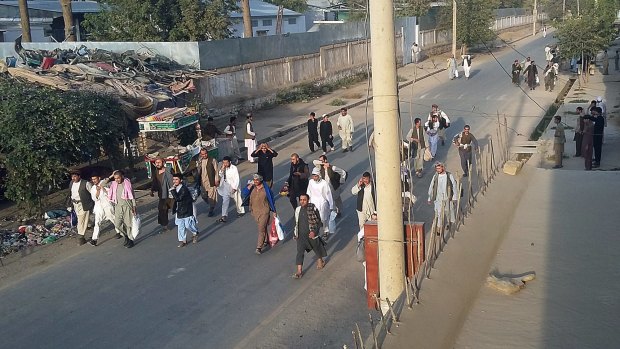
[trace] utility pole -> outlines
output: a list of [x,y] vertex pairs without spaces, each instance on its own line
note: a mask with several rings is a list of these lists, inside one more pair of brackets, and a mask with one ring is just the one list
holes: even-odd
[[452,23],[452,54],[455,58],[456,56],[456,51],[457,45],[456,41],[457,33],[457,7],[456,0],[453,0],[453,11],[452,16],[453,14]]
[[[402,207],[400,169],[400,141],[398,113],[399,106],[397,85],[396,57],[393,0],[370,1],[370,23],[372,71],[372,80],[374,112],[375,153],[377,166],[375,179],[378,219],[379,285],[381,299],[390,299],[393,303],[404,291],[405,280],[404,259],[404,227],[402,215]],[[386,311],[384,302],[381,307]]]
[[18,3],[19,4],[20,20],[22,31],[22,42],[31,42],[31,36],[30,23],[28,7],[27,0],[19,0]]
[[533,17],[533,36],[537,35],[536,34],[536,24],[538,15],[537,6],[537,0],[534,0]]
[[244,38],[254,37],[253,36],[253,31],[251,17],[250,7],[249,0],[241,0],[241,5],[243,21],[244,31]]

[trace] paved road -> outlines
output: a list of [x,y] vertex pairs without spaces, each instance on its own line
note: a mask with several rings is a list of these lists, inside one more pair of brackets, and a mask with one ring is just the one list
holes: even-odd
[[[356,152],[344,154],[337,152],[329,155],[332,163],[349,170],[351,177],[344,192],[346,214],[338,223],[338,232],[329,242],[329,261],[324,271],[317,271],[311,254],[306,257],[306,274],[300,281],[289,278],[294,270],[295,242],[288,240],[258,257],[253,253],[256,234],[255,221],[248,215],[221,226],[203,213],[199,216],[200,242],[182,249],[176,248],[176,232],[159,235],[142,234],[135,249],[125,250],[117,240],[106,240],[97,247],[83,246],[80,253],[23,280],[0,290],[0,327],[5,335],[0,341],[0,348],[289,348],[339,347],[349,342],[354,322],[359,322],[364,332],[369,334],[361,265],[354,260],[356,226],[355,199],[347,192],[358,176],[369,167],[363,136],[364,107],[350,110],[358,125],[355,136]],[[482,142],[495,127],[495,112],[533,117],[510,117],[510,126],[526,135],[542,112],[521,91],[511,85],[508,78],[491,57],[481,56],[474,59],[471,80],[447,81],[447,73],[415,83],[413,95],[410,89],[401,90],[403,133],[410,127],[408,111],[411,102],[417,115],[428,112],[431,103],[437,103],[454,119],[449,135],[456,134],[466,122],[472,125],[472,131]],[[275,170],[276,178],[282,178],[288,171],[288,154],[297,152],[310,161],[305,134],[293,134],[271,144],[280,152]],[[542,61],[544,42],[551,41],[549,37],[519,42],[517,49]],[[155,230],[154,201],[140,209],[145,215],[144,232]],[[292,210],[287,200],[280,197],[277,207],[287,226],[292,227]],[[439,159],[448,159],[449,167],[455,169],[457,162],[454,151],[445,146],[439,150]],[[505,50],[496,55],[507,70],[517,53]],[[553,97],[543,90],[532,93],[533,98],[545,107]],[[431,209],[419,203],[416,220],[428,219]],[[416,194],[424,201],[424,191],[430,177],[428,173],[416,188]],[[241,166],[245,179],[250,174],[250,164]],[[197,206],[201,212],[207,211],[203,202]],[[279,189],[280,182],[273,187]]]

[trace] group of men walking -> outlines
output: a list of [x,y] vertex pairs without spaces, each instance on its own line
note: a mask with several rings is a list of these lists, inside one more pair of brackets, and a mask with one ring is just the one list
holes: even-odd
[[[315,145],[322,148],[324,155],[329,152],[335,150],[334,145],[333,127],[328,114],[323,114],[321,121],[317,120],[315,112],[310,112],[308,122],[307,120],[308,141],[311,152],[315,152]],[[340,137],[342,149],[345,153],[353,150],[352,136],[354,131],[354,125],[352,117],[348,113],[348,108],[341,108],[337,123],[338,133]]]

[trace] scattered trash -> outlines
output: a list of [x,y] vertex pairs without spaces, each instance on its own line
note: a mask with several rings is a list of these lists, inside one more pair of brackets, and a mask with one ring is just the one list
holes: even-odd
[[[0,229],[0,258],[28,247],[41,245],[50,244],[65,236],[75,234],[76,230],[71,227],[70,216],[66,216],[61,218],[47,219],[43,225],[20,225],[16,230],[4,229]],[[62,210],[54,210],[57,211],[64,211]]]
[[525,287],[527,282],[534,280],[536,276],[535,272],[531,272],[521,276],[517,277],[505,276],[500,275],[496,273],[492,273],[487,277],[486,284],[487,286],[507,295],[513,294],[518,292]]

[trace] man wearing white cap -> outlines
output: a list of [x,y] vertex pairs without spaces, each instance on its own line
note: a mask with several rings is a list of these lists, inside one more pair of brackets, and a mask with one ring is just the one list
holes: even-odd
[[311,180],[308,185],[307,193],[310,197],[310,202],[318,209],[324,230],[323,238],[326,242],[329,237],[329,222],[331,211],[334,211],[334,202],[328,182],[322,179],[320,175],[320,169],[315,167],[312,172]]

